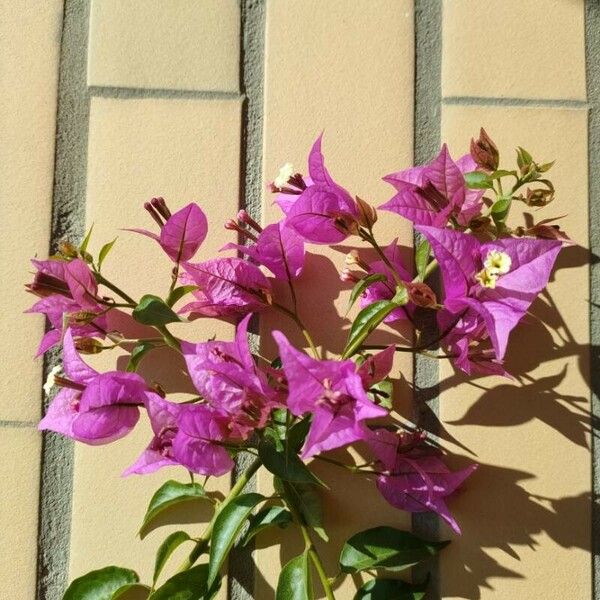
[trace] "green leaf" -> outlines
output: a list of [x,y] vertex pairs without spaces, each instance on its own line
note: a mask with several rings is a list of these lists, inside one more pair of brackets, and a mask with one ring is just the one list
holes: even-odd
[[310,527],[325,541],[329,541],[328,536],[323,527],[322,511],[321,500],[316,488],[312,485],[308,484],[301,484],[284,481],[276,476],[274,482],[275,490],[280,494],[284,496],[286,503],[289,503],[302,518],[305,524]]
[[165,511],[171,507],[184,502],[196,501],[200,499],[209,499],[200,483],[190,483],[184,484],[173,480],[169,480],[162,485],[156,492],[151,499],[139,533],[142,540],[147,534],[154,519]]
[[494,187],[490,181],[487,174],[483,172],[477,171],[473,171],[464,174],[464,178],[467,185],[470,189],[489,189]]
[[249,527],[245,535],[243,545],[247,545],[251,540],[255,536],[260,532],[266,529],[276,526],[282,529],[286,527],[292,522],[292,516],[290,512],[281,506],[269,506],[259,511],[249,519]]
[[267,470],[284,480],[299,483],[306,483],[319,485],[326,487],[324,483],[317,478],[297,455],[292,443],[287,443],[280,441],[277,443],[272,436],[265,435],[261,440],[258,447],[259,457]]
[[418,245],[415,252],[415,262],[418,279],[422,282],[425,278],[425,273],[429,260],[431,249],[430,243],[424,239]]
[[98,271],[100,271],[103,263],[105,259],[111,250],[118,238],[114,238],[112,241],[102,246],[102,247],[99,253],[98,260]]
[[374,283],[381,281],[385,281],[387,278],[385,274],[379,273],[374,273],[363,278],[358,281],[354,286],[351,292],[347,308],[348,312],[360,296],[368,287]]
[[210,546],[209,568],[208,579],[209,587],[217,579],[219,572],[247,518],[256,505],[265,500],[263,495],[256,493],[246,493],[237,497],[222,509],[215,521]]
[[162,543],[158,549],[156,556],[153,578],[153,585],[155,585],[166,563],[172,554],[176,549],[178,547],[185,542],[191,540],[190,536],[185,531],[176,531],[169,535]]
[[218,580],[208,591],[207,579],[208,581],[208,564],[201,564],[173,576],[159,588],[150,596],[149,600],[208,600],[213,597],[221,584]]
[[141,299],[138,305],[132,312],[133,318],[140,323],[147,325],[159,326],[180,321],[176,313],[159,297],[152,295],[144,295]]
[[275,598],[275,600],[311,600],[313,597],[310,574],[308,552],[306,551],[300,555],[292,559],[284,566],[279,575]]
[[391,571],[399,571],[409,568],[430,557],[446,546],[450,542],[428,542],[406,531],[402,531],[391,527],[382,526],[360,532],[352,536],[344,545],[342,549],[339,562],[342,572],[349,573],[379,568]]
[[412,585],[397,579],[375,579],[369,581],[360,587],[354,597],[354,600],[424,600],[426,592],[426,585]]
[[386,317],[395,309],[399,306],[397,303],[386,300],[382,300],[373,303],[362,309],[358,314],[352,325],[342,358],[347,359],[357,352],[360,346],[364,341],[377,326],[381,324]]
[[87,248],[89,244],[94,226],[93,224],[92,224],[79,247],[79,250],[82,255],[87,253]]
[[124,586],[115,591],[109,600],[147,600],[151,591],[150,587],[143,584],[133,583]]
[[517,164],[520,169],[522,169],[533,162],[532,156],[524,149],[521,147],[517,147]]
[[512,198],[508,197],[501,197],[491,206],[491,214],[492,218],[497,225],[505,222],[510,210]]
[[370,387],[369,391],[369,395],[374,401],[378,405],[389,410],[393,409],[393,382],[388,378],[386,378]]
[[501,170],[497,170],[493,172],[488,176],[490,180],[494,180],[499,179],[506,176],[512,176],[518,179],[518,176],[516,171]]
[[156,347],[153,342],[144,341],[142,342],[138,342],[132,349],[128,363],[126,367],[126,372],[133,372],[137,371],[140,363],[147,353]]
[[392,302],[398,306],[402,306],[408,303],[409,299],[408,290],[406,286],[402,283],[399,283],[396,285],[394,297],[392,298]]
[[168,297],[166,302],[169,307],[173,306],[183,297],[187,294],[194,290],[198,289],[198,286],[194,285],[185,285],[174,288],[170,293]]
[[110,566],[99,570],[92,571],[76,579],[70,584],[62,600],[109,600],[115,592],[124,586],[131,584],[139,583],[139,576],[132,570],[114,566]]

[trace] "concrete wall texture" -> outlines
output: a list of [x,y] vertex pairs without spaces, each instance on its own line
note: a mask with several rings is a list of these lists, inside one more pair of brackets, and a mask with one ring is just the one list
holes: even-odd
[[[147,578],[157,546],[172,526],[164,526],[141,541],[134,536],[152,491],[174,472],[124,480],[118,475],[144,445],[148,432],[140,428],[132,436],[107,448],[76,447],[54,435],[41,436],[35,427],[43,408],[41,384],[54,359],[31,361],[44,325],[41,319],[16,317],[30,302],[22,291],[30,255],[44,255],[62,238],[78,239],[92,222],[98,239],[111,239],[119,226],[139,223],[141,202],[157,194],[177,205],[199,200],[215,230],[241,206],[263,221],[275,215],[263,186],[284,161],[303,166],[307,149],[320,131],[325,130],[325,151],[333,174],[355,192],[380,204],[390,193],[378,176],[431,159],[443,140],[458,154],[483,125],[507,156],[520,144],[542,159],[557,159],[553,176],[558,198],[544,216],[567,214],[562,224],[580,246],[561,259],[548,292],[536,306],[537,314],[553,319],[544,326],[534,319],[511,342],[511,362],[516,381],[485,378],[472,383],[456,375],[449,366],[404,358],[397,364],[416,384],[415,415],[423,398],[441,418],[440,435],[449,449],[479,461],[480,471],[452,505],[465,534],[443,552],[433,574],[434,597],[488,600],[539,598],[554,600],[600,598],[596,560],[600,526],[594,500],[600,453],[594,450],[592,414],[600,414],[595,390],[600,380],[597,347],[600,337],[600,270],[587,255],[600,247],[600,7],[595,0],[49,0],[0,0],[0,174],[3,214],[0,239],[4,309],[0,313],[0,375],[2,394],[0,405],[0,598],[57,600],[71,578],[112,563],[131,567]],[[322,549],[327,561],[334,561],[339,540],[362,527],[384,523],[444,537],[435,520],[393,511],[371,489],[359,487],[337,474],[333,490],[352,489],[335,508],[326,498],[326,514],[334,533],[332,543]],[[245,554],[236,554],[223,597],[269,599],[278,574],[280,548],[276,546],[253,552],[262,574],[253,573]],[[155,249],[137,239],[122,238],[112,262],[139,248],[151,264],[164,260]],[[118,275],[135,291],[149,288],[155,275],[133,268]],[[397,219],[382,219],[381,232],[412,240],[411,227]],[[334,269],[326,253],[313,258],[312,269]],[[214,233],[206,252],[216,252],[226,238]],[[277,323],[263,318],[259,330],[266,333]],[[269,481],[260,476],[254,486],[268,490]],[[334,303],[324,285],[322,303]],[[352,598],[349,585],[338,597]],[[313,324],[322,317],[315,305]]]

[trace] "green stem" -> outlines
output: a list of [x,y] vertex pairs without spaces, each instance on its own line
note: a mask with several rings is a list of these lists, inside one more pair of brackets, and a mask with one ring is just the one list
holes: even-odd
[[309,531],[302,518],[295,507],[293,502],[288,501],[287,497],[284,497],[284,500],[300,529],[305,545],[305,550],[310,558],[316,570],[326,596],[327,600],[335,600],[330,580],[327,576],[321,559],[311,539]]
[[300,318],[296,314],[285,307],[284,306],[274,302],[272,306],[290,318],[294,321],[301,331],[311,350],[315,358],[319,359],[320,356],[312,337],[303,323]]
[[124,292],[114,284],[105,278],[104,276],[97,272],[94,273],[97,283],[103,285],[111,290],[119,296],[129,304],[133,305],[134,307],[137,305],[136,301]]
[[360,237],[364,240],[368,242],[375,250],[384,263],[386,264],[391,271],[397,285],[402,285],[401,279],[396,269],[378,244],[371,230],[367,232],[367,231],[361,229],[360,233]]
[[168,346],[174,349],[179,352],[181,352],[181,348],[179,340],[174,336],[169,331],[166,326],[162,325],[157,325],[156,328],[162,335],[165,342]]
[[263,463],[257,457],[251,464],[242,474],[231,489],[228,495],[217,508],[201,537],[197,540],[196,545],[189,555],[187,559],[182,563],[177,572],[182,572],[190,569],[201,555],[208,547],[214,526],[216,520],[224,508],[230,504],[241,493],[252,477],[258,470]]

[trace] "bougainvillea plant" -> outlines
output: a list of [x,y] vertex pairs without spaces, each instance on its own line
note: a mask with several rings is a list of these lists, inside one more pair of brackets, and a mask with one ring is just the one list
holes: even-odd
[[[517,169],[500,170],[498,149],[483,129],[466,155],[454,161],[445,145],[432,162],[383,177],[396,192],[380,209],[412,221],[421,238],[409,263],[395,241],[377,239],[377,209],[336,183],[326,168],[319,138],[309,152],[307,177],[286,164],[268,188],[282,212],[281,220],[262,227],[243,210],[224,226],[239,237],[217,257],[196,259],[210,227],[201,207],[192,203],[172,213],[164,199],[156,197],[143,206],[154,222],[154,230],[130,229],[157,242],[173,264],[166,295],[147,294],[135,299],[101,270],[114,242],[104,245],[96,258],[88,250],[90,235],[78,246],[66,240],[49,260],[33,260],[35,275],[27,290],[39,298],[29,311],[46,315],[49,326],[39,346],[40,356],[54,346],[62,347],[62,363],[52,370],[44,389],[52,399],[39,427],[90,445],[107,444],[129,434],[145,411],[153,436],[123,475],[150,473],[170,465],[190,473],[192,482],[168,480],[152,497],[140,531],[142,538],[172,506],[194,499],[211,504],[212,518],[201,534],[171,533],[158,548],[153,580],[145,586],[131,569],[110,566],[74,580],[64,599],[118,598],[131,591],[154,600],[171,598],[210,599],[218,592],[230,551],[268,528],[298,526],[305,545],[303,553],[281,566],[276,599],[307,599],[318,593],[331,600],[342,578],[361,574],[355,598],[423,598],[425,583],[396,580],[394,574],[428,559],[448,543],[421,539],[412,533],[384,525],[354,534],[340,549],[338,572],[327,573],[314,543],[315,535],[327,539],[319,508],[319,495],[332,492],[313,468],[320,460],[372,481],[386,501],[401,511],[437,513],[457,535],[461,531],[448,506],[449,499],[477,468],[474,463],[459,471],[448,468],[444,451],[418,425],[394,418],[393,360],[396,352],[420,353],[433,359],[446,358],[467,375],[493,374],[509,376],[503,364],[509,336],[547,284],[558,253],[569,239],[551,219],[510,227],[507,219],[513,204],[541,207],[551,201],[555,190],[545,174],[552,164],[539,164],[522,148],[517,149]],[[311,244],[336,245],[355,241],[360,247],[349,252],[340,268],[340,287],[349,289],[349,309],[356,304],[341,355],[317,347],[305,325],[295,289]],[[137,373],[143,359],[161,347],[182,355],[173,365],[196,391],[178,402],[156,382]],[[290,342],[291,332],[270,331],[277,352],[265,357],[250,345],[248,331],[253,314],[278,311],[303,336],[305,349]],[[174,336],[171,325],[199,319],[224,319],[237,324],[234,340],[189,340]],[[81,356],[125,348],[130,358],[125,370],[98,372]],[[404,335],[388,346],[371,345],[373,331],[384,325],[412,324],[416,343],[407,346]],[[205,490],[207,478],[229,476],[241,454],[251,455],[224,499],[216,499]],[[261,468],[273,474],[275,492],[268,496],[246,489],[250,478]],[[118,311],[148,335],[132,338],[110,325],[112,311]],[[176,547],[189,545],[189,558],[167,579],[162,572]],[[436,333],[418,330],[424,313],[435,314]],[[335,451],[352,445],[365,460],[352,462]],[[366,259],[365,242],[377,260]]]

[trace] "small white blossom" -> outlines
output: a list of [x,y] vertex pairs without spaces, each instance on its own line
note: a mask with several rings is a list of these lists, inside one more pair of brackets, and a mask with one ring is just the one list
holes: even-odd
[[281,167],[277,176],[273,182],[276,187],[281,188],[285,186],[290,178],[294,175],[294,169],[292,164],[288,162]]
[[493,273],[497,275],[502,275],[508,273],[510,270],[512,262],[511,257],[505,252],[497,250],[490,250],[484,262],[484,266],[488,271],[489,273]]
[[47,377],[46,381],[43,386],[43,390],[46,395],[50,395],[50,393],[55,384],[55,376],[59,374],[62,369],[60,365],[56,365],[58,366],[53,367]]

